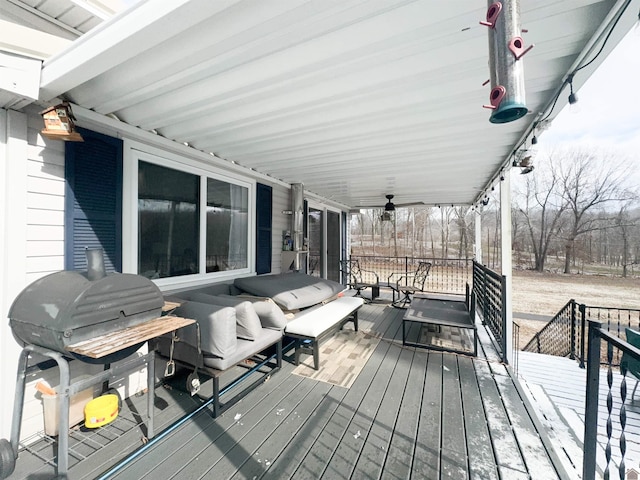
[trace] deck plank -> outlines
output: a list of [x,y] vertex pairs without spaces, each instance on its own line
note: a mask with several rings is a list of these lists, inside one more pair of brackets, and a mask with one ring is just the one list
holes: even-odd
[[[205,451],[201,463],[205,468],[202,472],[201,477],[214,477],[221,480],[230,478],[238,471],[251,471],[257,471],[256,476],[266,470],[273,461],[274,457],[265,455],[260,449],[266,438],[273,438],[274,443],[279,441],[276,436],[278,428],[284,424],[288,417],[277,413],[282,410],[292,412],[301,408],[301,404],[316,386],[317,382],[302,381],[279,401],[274,404],[270,401],[265,411],[258,413],[257,409],[252,409],[251,414],[255,411],[257,415],[244,415],[229,431],[230,435],[222,441],[218,441],[216,446]],[[223,451],[223,457],[213,464],[209,459],[208,451]],[[301,414],[314,409],[309,407],[301,409]],[[252,417],[260,417],[254,422]],[[181,479],[190,477],[180,476]]]
[[[205,411],[196,416],[191,420],[172,432],[166,437],[159,441],[156,446],[145,453],[144,461],[131,463],[126,469],[121,470],[115,478],[129,479],[134,478],[157,478],[161,472],[164,478],[169,478],[181,468],[181,463],[187,463],[223,434],[235,423],[234,414],[228,411],[218,417],[217,421],[213,420],[209,411]],[[280,375],[276,374],[260,388],[254,390],[244,399],[247,404],[264,402],[272,395],[286,389],[288,385],[296,385],[297,378],[288,378],[294,376]],[[183,462],[176,462],[167,456],[167,450],[180,457]]]
[[505,473],[513,471],[527,472],[526,467],[521,455],[499,392],[489,365],[485,362],[476,362],[476,370],[480,391],[482,396],[493,446],[501,478],[511,478],[512,473]]
[[[336,417],[335,421],[330,423],[325,430],[329,438],[337,440],[333,442],[331,452],[326,451],[320,458],[330,459],[324,467],[322,474],[315,478],[336,479],[351,471],[368,437],[376,414],[381,404],[388,386],[391,380],[402,349],[395,345],[388,343],[384,360],[380,365],[372,381],[366,389],[362,389],[357,395],[358,400],[353,402],[345,403],[342,415]],[[357,398],[347,396],[344,400]]]
[[387,389],[368,434],[363,448],[350,476],[354,479],[361,479],[380,478],[383,468],[393,433],[395,429],[405,389],[411,368],[414,351],[407,349],[402,349]]
[[[257,457],[258,463],[252,462],[247,462],[238,469],[232,471],[228,478],[235,479],[258,478],[264,475],[274,478],[273,473],[270,469],[276,459],[280,457],[293,438],[301,431],[318,406],[324,402],[331,389],[336,388],[326,383],[307,380],[312,388],[301,400],[297,405],[290,405],[275,409],[275,415],[281,417],[279,423],[270,435],[262,423],[256,426],[261,434],[254,437],[256,445],[253,455]],[[215,478],[224,478],[225,474],[216,467]]]
[[340,405],[348,390],[340,387],[333,387],[312,412],[310,416],[313,420],[312,422],[307,421],[302,429],[298,430],[293,436],[278,458],[273,462],[268,471],[258,478],[267,478],[278,479],[292,478],[295,472],[303,462],[308,452],[323,431],[325,426],[333,416],[336,410]]
[[442,425],[441,411],[442,407],[442,391],[443,353],[430,352],[428,356],[424,394],[422,400],[419,421],[419,425],[411,474],[411,478],[439,478],[440,468],[440,441]]
[[441,457],[441,475],[446,478],[468,478],[469,474],[468,470],[466,442],[465,437],[463,412],[461,398],[462,398],[458,367],[457,356],[446,353],[443,357],[442,400],[442,434]]
[[[225,424],[229,426],[223,430],[219,427],[217,422],[208,422],[205,430],[196,437],[198,441],[198,449],[195,455],[191,447],[195,441],[190,441],[184,454],[191,455],[191,460],[182,464],[180,469],[165,477],[183,480],[200,479],[220,462],[225,462],[228,454],[237,445],[244,450],[244,439],[250,439],[249,433],[257,423],[270,413],[271,409],[284,398],[296,401],[304,388],[305,382],[293,375],[289,375],[277,390],[271,391],[268,398],[256,404],[244,402],[238,404],[222,415],[227,417]],[[166,475],[164,467],[161,474]],[[238,467],[244,462],[238,461]]]
[[425,380],[428,355],[414,353],[410,371],[401,404],[398,419],[394,429],[381,478],[386,479],[404,479],[409,480],[411,476],[411,471],[415,446],[413,439],[417,438],[418,427]]
[[464,407],[465,433],[469,458],[469,472],[471,480],[499,480],[495,457],[491,445],[491,439],[487,425],[487,420],[476,376],[474,362],[471,358],[460,357],[458,360],[460,368],[460,380],[462,388],[462,400]]
[[551,479],[558,478],[558,473],[553,465],[528,413],[525,409],[518,392],[514,386],[510,377],[506,376],[495,376],[496,382],[509,416],[511,424],[528,470],[535,471],[538,479]]

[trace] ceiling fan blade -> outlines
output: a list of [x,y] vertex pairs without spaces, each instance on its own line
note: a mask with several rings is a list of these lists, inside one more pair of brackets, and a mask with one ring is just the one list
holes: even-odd
[[421,201],[416,201],[418,202],[414,202],[399,204],[396,203],[395,206],[397,208],[402,208],[416,206],[422,206],[426,205],[425,203]]
[[[402,204],[394,203],[395,209],[400,208],[416,206],[424,206],[426,205],[423,201],[420,201],[416,202],[404,203]],[[377,208],[384,209],[386,204],[381,204],[379,205],[362,205],[353,207],[353,210],[362,209],[373,209]]]

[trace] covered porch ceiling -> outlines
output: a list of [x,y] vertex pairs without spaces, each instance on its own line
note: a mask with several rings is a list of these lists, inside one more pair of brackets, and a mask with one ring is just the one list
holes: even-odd
[[[385,205],[385,194],[395,194],[394,203],[474,204],[510,164],[513,152],[528,145],[533,124],[549,114],[551,120],[567,102],[568,88],[559,93],[568,74],[596,57],[595,61],[575,75],[574,86],[577,90],[638,19],[639,0],[521,0],[521,16],[525,45],[536,45],[523,59],[528,115],[510,124],[490,124],[490,111],[481,107],[489,102],[488,39],[487,28],[478,23],[486,17],[487,3],[481,0],[432,1],[426,0],[245,1],[235,0],[180,0],[165,2],[148,0],[138,3],[76,40],[68,49],[43,63],[40,100],[68,99],[75,104],[289,183],[303,182],[306,190],[349,208]],[[596,56],[616,20],[616,25],[601,54]]]

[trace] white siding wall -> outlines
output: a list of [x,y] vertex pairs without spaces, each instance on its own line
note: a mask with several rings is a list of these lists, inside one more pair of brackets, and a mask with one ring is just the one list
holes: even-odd
[[43,124],[40,115],[29,115],[27,135],[28,144],[27,157],[27,197],[26,226],[27,230],[26,247],[26,265],[27,283],[31,283],[44,275],[64,269],[64,191],[65,187],[64,168],[64,154],[65,142],[45,139],[40,134]]
[[8,324],[7,315],[13,299],[26,285],[25,270],[26,228],[25,224],[26,208],[26,195],[27,121],[25,115],[14,111],[0,110],[0,285],[0,306],[2,310],[0,322],[0,350],[1,354],[0,371],[0,383],[5,389],[5,394],[0,395],[0,437],[9,439],[12,414],[17,362],[20,349],[14,339]]
[[[9,111],[9,116],[14,119],[12,125],[2,124],[1,120],[7,116],[4,112],[0,119],[0,131],[10,131],[5,142],[0,134],[0,149],[9,162],[1,158],[3,187],[0,204],[5,213],[0,222],[0,233],[2,237],[0,248],[3,257],[0,264],[3,282],[0,299],[5,320],[14,297],[30,283],[48,274],[64,269],[64,206],[65,190],[64,167],[64,142],[46,139],[39,134],[43,124],[37,109],[30,109],[28,115]],[[13,413],[14,388],[16,383],[16,371],[20,348],[12,334],[7,321],[1,321],[0,326],[0,342],[2,357],[0,364],[0,384],[8,387],[8,394],[0,396],[0,438],[9,438]],[[39,380],[44,380],[57,387],[59,380],[57,367],[39,371],[29,374],[26,387],[21,432],[21,439],[28,439],[43,428],[42,407],[40,396],[35,389],[35,383]],[[143,369],[114,384],[124,398],[146,388],[146,370]],[[102,370],[102,365],[92,365],[76,361],[70,363],[72,378],[82,374],[93,374]]]

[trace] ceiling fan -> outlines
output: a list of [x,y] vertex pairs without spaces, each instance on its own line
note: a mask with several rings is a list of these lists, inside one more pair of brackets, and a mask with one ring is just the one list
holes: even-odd
[[384,205],[371,205],[356,207],[356,209],[364,209],[383,208],[385,212],[392,212],[396,210],[396,208],[408,207],[412,206],[425,205],[425,203],[421,201],[400,204],[396,204],[392,201],[395,195],[392,194],[385,194],[387,201]]

